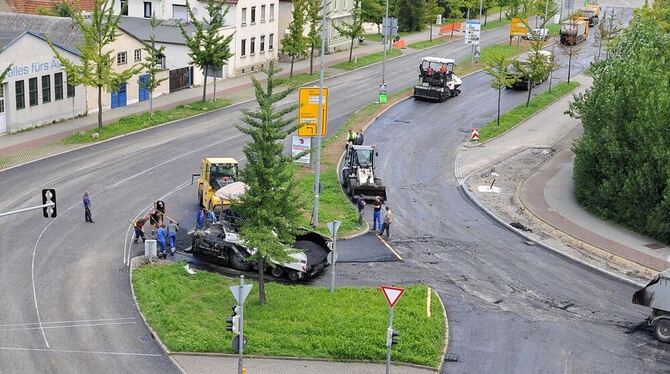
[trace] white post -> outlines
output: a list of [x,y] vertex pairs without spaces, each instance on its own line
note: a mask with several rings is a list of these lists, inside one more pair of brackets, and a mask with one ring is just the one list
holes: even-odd
[[239,320],[238,350],[238,374],[243,374],[243,353],[244,343],[243,339],[244,337],[243,331],[244,321],[243,317],[244,301],[243,296],[244,276],[240,274],[240,285],[238,293],[239,297],[239,304],[240,309]]
[[323,117],[323,97],[324,75],[324,60],[326,32],[326,0],[322,0],[322,27],[321,40],[320,63],[319,99],[318,109],[317,124],[316,149],[314,193],[314,202],[312,218],[312,223],[313,227],[318,227],[318,210],[320,191],[320,168],[321,146],[321,137]]

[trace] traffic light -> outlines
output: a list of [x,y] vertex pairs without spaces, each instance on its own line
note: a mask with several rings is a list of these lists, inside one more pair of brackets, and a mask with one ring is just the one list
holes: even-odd
[[42,189],[42,201],[43,205],[53,203],[52,206],[43,207],[43,216],[46,218],[53,218],[57,217],[56,200],[56,194],[54,189]]
[[232,307],[233,314],[230,317],[226,318],[227,325],[226,330],[229,331],[233,332],[234,334],[238,334],[239,332],[239,327],[240,317],[238,314],[239,310],[239,306],[236,305]]
[[397,331],[392,328],[388,328],[387,331],[387,336],[386,343],[387,347],[394,345],[399,343],[399,342],[398,338],[399,334]]

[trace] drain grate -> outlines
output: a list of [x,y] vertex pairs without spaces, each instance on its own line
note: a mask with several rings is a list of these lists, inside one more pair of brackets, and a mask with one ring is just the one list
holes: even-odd
[[655,243],[651,243],[643,245],[648,248],[656,250],[659,249],[664,248],[665,246]]
[[448,362],[456,362],[459,360],[459,356],[456,354],[448,354],[446,355],[444,360]]
[[139,336],[140,341],[143,342],[151,342],[153,339],[154,338],[150,335],[142,335],[144,336]]

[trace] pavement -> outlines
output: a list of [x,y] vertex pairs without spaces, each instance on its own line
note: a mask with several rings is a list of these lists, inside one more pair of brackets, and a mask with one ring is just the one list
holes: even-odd
[[[580,121],[564,114],[572,100],[572,95],[568,95],[545,109],[502,136],[475,147],[464,147],[460,153],[456,165],[456,175],[462,180],[470,174],[485,169],[522,151],[531,148],[553,148],[557,152],[550,160],[542,165],[524,181],[518,190],[518,197],[528,211],[541,220],[556,229],[582,242],[655,271],[665,270],[669,265],[670,247],[666,244],[631,231],[615,223],[601,219],[584,209],[575,199],[572,172],[574,157],[571,146],[580,135],[582,130]],[[580,76],[574,79],[582,83],[576,93],[582,93],[591,86],[592,78]]]

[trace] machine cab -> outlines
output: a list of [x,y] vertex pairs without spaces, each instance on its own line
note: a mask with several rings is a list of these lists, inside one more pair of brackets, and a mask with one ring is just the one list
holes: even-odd
[[225,158],[208,158],[203,160],[203,170],[204,168],[203,176],[214,190],[217,190],[228,184],[232,183],[238,179],[238,165],[236,160]]
[[419,68],[420,73],[419,78],[419,82],[424,86],[439,85],[435,83],[442,83],[450,81],[452,78],[453,72],[455,65],[455,60],[435,57],[426,57],[423,58]]

